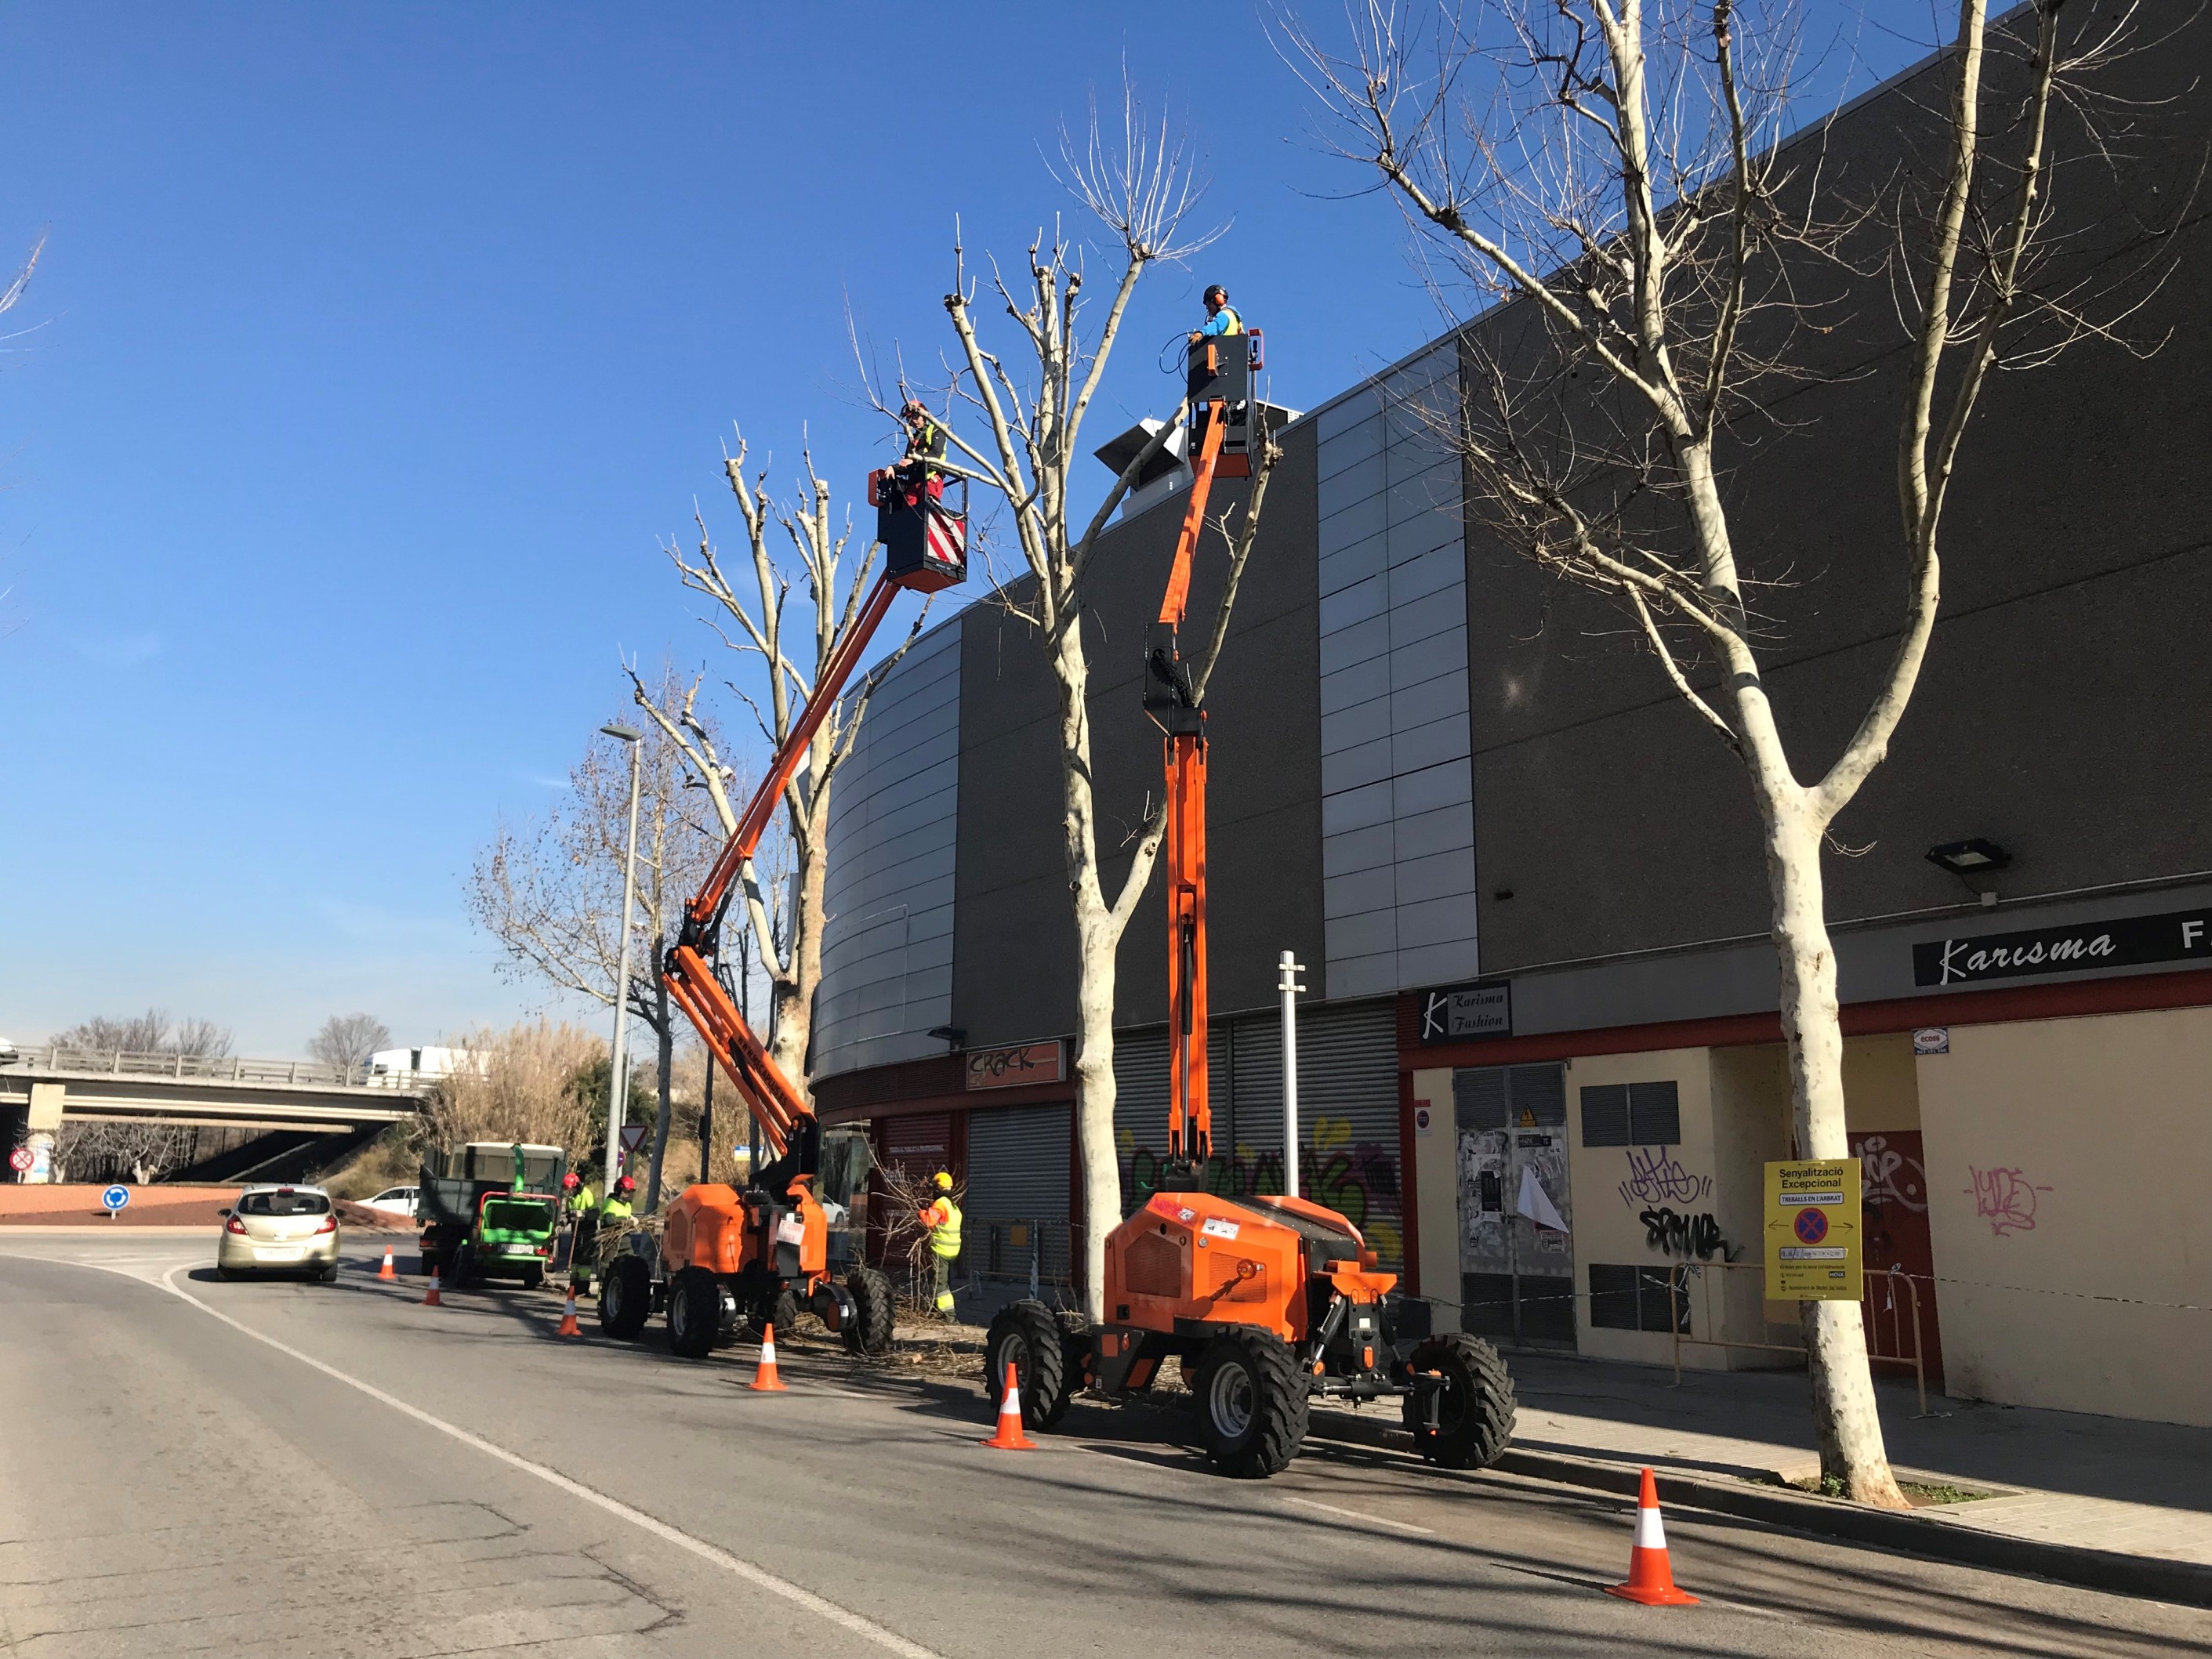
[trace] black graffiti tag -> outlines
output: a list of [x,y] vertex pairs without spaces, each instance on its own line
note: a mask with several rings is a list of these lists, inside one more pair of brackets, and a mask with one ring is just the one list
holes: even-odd
[[1647,1248],[1667,1255],[1708,1261],[1717,1255],[1724,1261],[1735,1260],[1740,1252],[1732,1250],[1725,1239],[1713,1214],[1705,1212],[1693,1216],[1663,1207],[1645,1208],[1638,1218],[1647,1228]]

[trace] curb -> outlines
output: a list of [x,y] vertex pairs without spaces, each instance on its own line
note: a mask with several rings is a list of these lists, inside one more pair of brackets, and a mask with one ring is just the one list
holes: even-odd
[[[1864,1508],[1834,1499],[1727,1480],[1668,1472],[1654,1465],[1662,1504],[1716,1513],[1966,1565],[2043,1578],[2082,1589],[2197,1607],[2212,1607],[2212,1566],[2012,1536],[1917,1514]],[[1492,1466],[1493,1470],[1634,1498],[1639,1489],[1641,1468],[1567,1454],[1508,1448]],[[1316,1413],[1309,1431],[1314,1437],[1410,1451],[1406,1431],[1346,1413]]]

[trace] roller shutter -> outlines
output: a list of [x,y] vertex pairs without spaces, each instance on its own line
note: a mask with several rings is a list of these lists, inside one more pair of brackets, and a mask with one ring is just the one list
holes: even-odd
[[1072,1171],[1072,1107],[1065,1103],[1047,1105],[975,1109],[969,1115],[963,1261],[971,1276],[1027,1280],[1032,1234],[1038,1249],[1040,1277],[1056,1280],[1066,1276]]

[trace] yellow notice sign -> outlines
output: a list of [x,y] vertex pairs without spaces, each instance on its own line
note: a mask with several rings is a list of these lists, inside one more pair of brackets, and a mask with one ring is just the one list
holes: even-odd
[[1762,1231],[1765,1243],[1765,1295],[1771,1301],[1862,1298],[1862,1253],[1861,1164],[1856,1158],[1767,1163]]

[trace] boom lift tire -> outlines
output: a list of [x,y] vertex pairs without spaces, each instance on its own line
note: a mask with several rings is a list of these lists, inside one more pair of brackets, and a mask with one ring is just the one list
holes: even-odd
[[1421,1390],[1404,1396],[1404,1421],[1419,1455],[1429,1462],[1453,1470],[1480,1469],[1492,1464],[1510,1443],[1516,1419],[1513,1385],[1503,1359],[1490,1344],[1471,1335],[1455,1333],[1428,1339],[1415,1349],[1408,1362],[1411,1371],[1437,1373],[1443,1379],[1437,1402],[1438,1427],[1432,1431],[1425,1425],[1426,1407]]
[[787,1338],[793,1335],[802,1305],[793,1288],[787,1285],[777,1287],[772,1297],[765,1297],[757,1304],[751,1322],[756,1338],[760,1336],[768,1324],[772,1323],[778,1334]]
[[988,1332],[985,1352],[986,1392],[995,1416],[1003,1397],[1006,1368],[1010,1362],[1015,1367],[1024,1426],[1041,1430],[1053,1428],[1066,1413],[1070,1400],[1062,1328],[1056,1316],[1041,1301],[1024,1298],[1008,1304],[994,1316]]
[[856,1311],[841,1334],[847,1351],[858,1355],[876,1356],[890,1352],[893,1341],[895,1300],[890,1281],[882,1272],[862,1266],[850,1273],[845,1284]]
[[710,1354],[718,1332],[721,1309],[721,1288],[714,1274],[702,1268],[690,1267],[680,1270],[670,1282],[667,1293],[666,1324],[668,1349],[674,1356],[702,1359]]
[[1308,1425],[1309,1392],[1287,1344],[1273,1333],[1254,1326],[1226,1328],[1200,1354],[1192,1382],[1201,1443],[1210,1460],[1226,1474],[1241,1478],[1267,1478],[1284,1470],[1300,1449]]
[[651,1293],[651,1267],[645,1259],[633,1255],[623,1255],[612,1261],[602,1279],[599,1299],[599,1317],[602,1330],[609,1337],[623,1340],[635,1340],[643,1329],[649,1314]]

